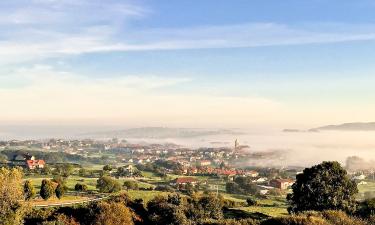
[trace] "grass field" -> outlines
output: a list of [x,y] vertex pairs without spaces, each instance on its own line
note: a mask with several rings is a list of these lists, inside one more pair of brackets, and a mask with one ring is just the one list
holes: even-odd
[[[285,198],[279,197],[281,198],[257,199],[258,204],[257,206],[233,208],[233,210],[244,214],[255,215],[259,214],[269,216],[278,216],[287,214]],[[140,179],[122,178],[118,179],[121,185],[126,180],[132,180],[137,182],[140,188],[145,188],[154,187],[157,185],[162,184],[181,176],[175,175],[169,175],[167,179],[165,180],[157,176],[151,172],[142,172],[144,177]],[[210,185],[219,185],[219,192],[226,199],[239,202],[246,202],[246,200],[249,196],[245,195],[225,194],[225,187],[221,179],[204,176],[195,176],[193,177],[201,181],[206,181]],[[154,198],[159,195],[167,195],[170,193],[152,190],[129,190],[127,192],[130,198],[134,199],[143,199],[145,204]],[[96,189],[97,178],[85,178],[78,176],[71,176],[65,181],[69,191],[74,191],[74,186],[78,183],[82,183],[88,185],[88,190],[95,191]],[[76,201],[81,201],[89,197],[73,196],[68,194],[62,198],[64,199],[59,200],[55,198],[51,199],[46,202],[40,199],[35,201],[34,205],[37,204],[60,203]],[[47,176],[34,175],[36,176],[27,176],[25,179],[31,180],[38,193],[39,192],[42,180],[45,179],[52,179],[53,175]],[[372,189],[372,185],[375,185],[374,183],[367,187],[362,187],[366,190]],[[102,168],[102,164],[95,168]]]
[[362,184],[358,185],[359,194],[360,193],[371,192],[375,192],[375,181],[371,180],[365,180],[364,182],[368,183],[366,184]]
[[60,199],[53,197],[47,200],[44,200],[40,198],[35,199],[31,201],[31,205],[37,206],[40,205],[58,204],[70,203],[75,202],[80,202],[91,199],[89,197],[79,196],[74,196],[69,195],[65,196]]

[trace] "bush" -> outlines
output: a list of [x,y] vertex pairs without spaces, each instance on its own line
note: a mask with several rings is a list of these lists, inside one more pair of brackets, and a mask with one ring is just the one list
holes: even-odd
[[157,191],[171,192],[175,192],[175,189],[168,185],[159,185],[154,189]]
[[252,198],[247,198],[247,200],[246,201],[248,206],[257,206],[258,204],[256,200]]
[[86,184],[78,183],[75,185],[75,190],[81,192],[85,192],[89,189],[88,188]]
[[138,183],[135,181],[127,180],[125,181],[124,182],[123,187],[124,187],[128,190],[138,190],[139,188]]
[[223,202],[223,207],[226,208],[230,208],[245,207],[246,205],[246,203],[241,201],[236,201],[228,199],[224,199]]

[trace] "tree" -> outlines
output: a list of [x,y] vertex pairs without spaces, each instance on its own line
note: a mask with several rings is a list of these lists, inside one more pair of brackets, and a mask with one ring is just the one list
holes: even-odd
[[55,190],[56,197],[59,199],[61,199],[65,193],[65,188],[62,184],[58,184]]
[[24,194],[25,200],[29,200],[34,198],[36,194],[35,188],[33,186],[31,181],[30,180],[26,180],[26,182],[24,184]]
[[182,203],[180,195],[169,195],[168,197],[160,196],[155,197],[154,199],[148,202],[147,207],[149,214],[149,218],[152,224],[159,225],[166,225],[164,224],[173,225],[184,225],[191,224],[187,218],[185,214],[185,207]]
[[98,204],[97,211],[99,213],[96,213],[95,222],[92,224],[99,225],[119,225],[121,224],[132,225],[134,224],[131,211],[124,205],[120,203],[114,203],[116,202],[109,203],[105,202],[101,202]]
[[23,224],[23,218],[27,210],[26,205],[22,202],[23,198],[22,178],[22,174],[21,170],[17,168],[9,169],[4,168],[0,168],[0,224],[12,224],[16,225]]
[[108,171],[109,172],[113,170],[111,169],[113,169],[111,165],[106,165],[103,167],[103,171]]
[[46,165],[41,169],[41,173],[44,175],[50,175],[52,172],[51,168],[47,165]]
[[197,208],[202,210],[198,211],[202,214],[201,217],[204,218],[222,219],[223,218],[223,214],[222,210],[223,206],[223,200],[222,196],[215,196],[217,195],[212,193],[211,194],[201,197],[198,201]]
[[64,177],[68,177],[73,173],[74,169],[73,165],[67,163],[60,165],[56,166],[56,172],[57,174],[62,176]]
[[102,176],[97,180],[97,184],[96,186],[99,190],[100,192],[109,193],[117,192],[121,190],[122,189],[121,184],[117,181],[108,176]]
[[78,191],[83,192],[88,190],[88,188],[86,184],[78,183],[75,185],[75,190]]
[[358,191],[356,183],[348,178],[346,170],[342,168],[338,162],[324,162],[320,164],[309,168],[304,169],[303,173],[297,175],[297,180],[292,186],[293,193],[287,195],[287,199],[290,205],[288,209],[289,212],[294,213],[311,210],[319,211],[332,209],[352,212],[356,209],[355,195]]
[[40,191],[40,195],[44,200],[48,200],[49,198],[53,196],[55,189],[53,184],[50,180],[44,179],[43,178]]
[[123,187],[124,187],[128,190],[138,190],[139,188],[138,183],[134,181],[129,180],[125,180],[127,181],[124,181]]
[[226,185],[226,192],[233,194],[244,194],[244,191],[237,183],[233,182],[227,182]]

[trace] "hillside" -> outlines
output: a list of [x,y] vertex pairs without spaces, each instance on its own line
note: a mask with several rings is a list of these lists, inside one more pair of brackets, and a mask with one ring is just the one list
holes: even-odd
[[329,125],[316,128],[310,130],[333,130],[352,131],[375,131],[375,122],[361,123],[363,122],[357,122],[355,123],[346,123],[338,125]]

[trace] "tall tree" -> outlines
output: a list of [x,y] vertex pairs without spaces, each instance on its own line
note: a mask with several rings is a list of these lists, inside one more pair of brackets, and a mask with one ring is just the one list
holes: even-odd
[[40,191],[40,195],[44,200],[48,200],[49,198],[53,196],[54,192],[55,191],[54,186],[50,180],[44,179],[43,178]]
[[22,224],[24,215],[28,207],[20,200],[23,200],[22,176],[21,170],[16,168],[12,169],[0,168],[0,224],[10,224],[15,225]]
[[335,210],[342,210],[350,212],[354,211],[356,207],[355,195],[358,191],[356,183],[348,178],[346,170],[342,168],[338,162],[324,162],[310,168],[304,169],[303,173],[297,175],[297,179],[292,187],[293,193],[287,195],[287,199],[290,205],[288,209],[289,212],[294,213],[311,210],[319,211],[332,209]]
[[36,194],[35,188],[33,186],[31,181],[30,180],[26,180],[24,184],[24,194],[25,200],[29,200],[34,198]]
[[56,197],[59,199],[60,199],[64,196],[65,192],[65,188],[62,184],[58,184],[55,190]]

